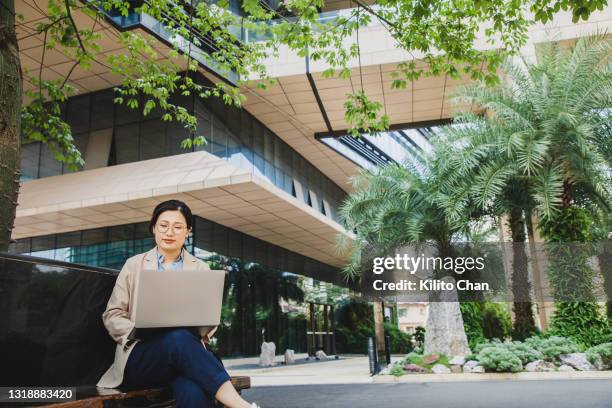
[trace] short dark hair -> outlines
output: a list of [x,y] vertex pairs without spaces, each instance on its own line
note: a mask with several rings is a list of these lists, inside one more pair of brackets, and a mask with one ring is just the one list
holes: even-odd
[[187,228],[191,230],[193,223],[193,216],[191,211],[189,207],[183,202],[179,200],[167,200],[157,205],[153,211],[152,217],[150,221],[149,227],[149,231],[154,235],[154,229],[157,222],[161,214],[166,211],[180,211],[186,220]]

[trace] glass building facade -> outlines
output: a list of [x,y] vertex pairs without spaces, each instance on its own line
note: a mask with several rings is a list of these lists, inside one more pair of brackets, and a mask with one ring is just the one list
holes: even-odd
[[[218,98],[203,99],[194,95],[173,97],[171,102],[185,108],[198,118],[198,134],[206,138],[207,144],[187,150],[180,147],[181,141],[190,137],[188,131],[178,123],[162,121],[162,111],[157,109],[144,116],[139,109],[134,109],[113,103],[114,91],[109,89],[70,98],[64,106],[62,112],[63,118],[71,127],[76,146],[84,156],[92,132],[107,129],[112,129],[112,140],[107,162],[109,166],[203,150],[240,167],[245,168],[337,221],[337,208],[346,195],[344,191],[286,143],[245,110],[226,105]],[[48,147],[40,142],[22,144],[22,181],[69,173],[69,169],[57,161]],[[197,81],[202,84],[208,83],[204,77],[198,76]],[[296,183],[300,184],[301,188],[296,188]]]
[[[186,243],[187,250],[210,265],[214,269],[227,269],[221,325],[216,335],[216,348],[223,356],[243,356],[259,354],[262,341],[273,341],[281,354],[287,348],[300,352],[313,352],[319,348],[329,353],[335,353],[334,323],[334,311],[353,297],[351,290],[341,286],[339,271],[330,266],[202,218],[196,216],[193,233]],[[128,257],[150,250],[154,245],[154,240],[148,230],[148,222],[138,223],[21,239],[11,245],[10,252],[87,265],[120,269]]]
[[[196,96],[172,96],[171,102],[188,110],[197,117],[197,135],[205,136],[207,143],[187,150],[180,147],[182,141],[192,136],[179,123],[162,121],[162,111],[155,109],[145,116],[141,110],[114,103],[114,91],[109,89],[70,98],[62,107],[62,118],[70,125],[76,145],[88,165],[96,161],[96,168],[170,156],[180,159],[180,154],[203,150],[236,166],[248,170],[331,218],[337,220],[337,208],[345,196],[345,192],[247,111],[226,105],[218,98],[203,99]],[[313,353],[319,349],[335,354],[334,315],[341,304],[348,302],[353,295],[349,289],[340,285],[339,269],[199,217],[195,217],[193,233],[185,244],[189,251],[215,268],[224,268],[229,271],[226,280],[221,325],[216,335],[218,352],[226,356],[259,354],[262,341],[273,341],[281,354],[286,349]],[[129,257],[148,250],[155,245],[146,223],[137,223],[20,239],[11,245],[10,252],[84,265],[120,269]],[[57,161],[48,147],[40,142],[22,144],[22,181],[66,174],[72,171]],[[207,85],[207,80],[198,74],[197,82]],[[108,151],[98,148],[102,138]]]

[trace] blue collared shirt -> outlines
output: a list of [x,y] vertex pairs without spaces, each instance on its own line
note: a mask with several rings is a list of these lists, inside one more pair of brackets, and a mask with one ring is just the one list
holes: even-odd
[[165,259],[164,255],[159,253],[159,251],[157,251],[157,256],[158,270],[162,271],[165,270],[182,270],[183,268],[183,248],[175,261],[171,264],[169,266],[165,266],[164,263]]

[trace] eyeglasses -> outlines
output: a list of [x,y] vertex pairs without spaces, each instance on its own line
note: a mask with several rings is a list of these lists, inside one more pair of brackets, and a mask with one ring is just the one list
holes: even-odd
[[[176,225],[172,225],[172,229],[173,233],[179,235],[183,233],[187,230],[186,226],[179,224],[174,224]],[[170,230],[170,225],[168,224],[157,224],[156,227],[157,231],[161,233],[166,233]]]

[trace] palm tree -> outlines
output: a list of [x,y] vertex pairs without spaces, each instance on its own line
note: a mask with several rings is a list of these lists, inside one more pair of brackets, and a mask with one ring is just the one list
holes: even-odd
[[340,216],[347,229],[355,231],[356,242],[363,244],[353,246],[351,262],[342,270],[348,278],[354,278],[360,274],[364,255],[367,251],[368,258],[385,255],[403,245],[418,244],[434,242],[440,252],[445,253],[449,251],[453,234],[460,232],[460,228],[453,229],[446,221],[443,210],[435,203],[435,185],[432,174],[428,174],[424,166],[407,164],[403,166],[397,165],[389,165],[372,172],[363,169],[353,180],[355,191],[347,197],[340,208]]
[[[547,241],[555,241],[560,234],[575,241],[584,241],[588,237],[580,232],[588,230],[588,217],[583,217],[579,202],[585,200],[605,212],[609,212],[610,194],[610,179],[605,175],[609,168],[609,137],[602,140],[603,131],[609,124],[612,101],[612,80],[610,60],[611,42],[606,36],[598,35],[580,39],[569,51],[556,43],[543,48],[539,54],[537,64],[505,65],[506,79],[502,85],[494,88],[478,85],[465,88],[459,95],[460,99],[485,109],[490,115],[465,125],[466,163],[456,169],[457,164],[446,164],[454,173],[446,187],[456,194],[448,196],[448,216],[459,212],[469,196],[482,206],[504,211],[509,214],[512,228],[513,214],[528,214],[534,211],[541,219],[541,230]],[[560,300],[570,295],[568,289],[551,279],[554,294]],[[556,315],[568,321],[563,303],[558,303]],[[579,279],[588,280],[587,265],[580,265],[586,271]],[[524,239],[524,233],[517,232],[515,237]],[[574,304],[567,309],[577,310]],[[513,202],[518,197],[522,203]],[[587,292],[583,299],[590,298]],[[523,230],[519,222],[517,228]]]
[[[451,246],[454,238],[465,233],[467,222],[461,227],[451,226],[446,220],[443,210],[435,202],[437,180],[430,168],[421,163],[403,165],[389,165],[372,172],[364,170],[354,179],[355,192],[349,195],[340,208],[340,214],[346,228],[355,232],[357,245],[353,245],[351,262],[343,269],[346,276],[354,278],[361,273],[362,266],[377,256],[386,256],[397,249],[407,245],[434,244],[440,257],[452,256],[455,250]],[[463,354],[468,350],[467,339],[462,322],[453,333],[447,333],[446,344],[442,341],[433,347],[438,352]],[[429,321],[442,321],[449,318],[450,314],[437,316],[432,320],[431,314]],[[427,333],[440,333],[433,322]],[[452,313],[441,309],[439,313]],[[433,346],[428,343],[427,347]]]
[[[505,162],[505,156],[499,154],[500,132],[490,121],[483,117],[470,114],[458,116],[453,126],[444,127],[437,134],[433,134],[435,147],[434,162],[439,174],[438,196],[438,204],[445,209],[445,216],[451,224],[462,223],[464,214],[472,207],[480,208],[484,214],[493,217],[507,216],[507,223],[511,233],[512,243],[512,265],[511,288],[513,296],[513,338],[523,340],[537,331],[533,314],[533,306],[530,300],[530,285],[528,277],[528,260],[525,246],[526,238],[526,224],[535,205],[535,201],[527,192],[528,186],[524,179],[513,174],[516,170]],[[504,243],[504,252],[507,247]]]

